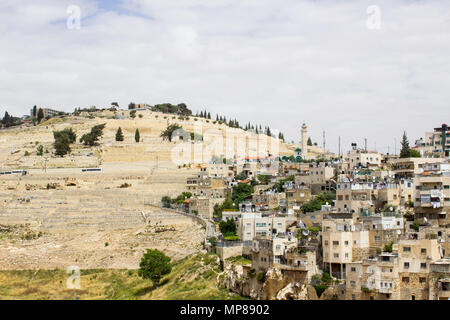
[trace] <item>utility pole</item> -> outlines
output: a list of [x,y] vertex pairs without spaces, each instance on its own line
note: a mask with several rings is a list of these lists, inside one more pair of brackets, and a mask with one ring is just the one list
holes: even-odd
[[325,158],[325,154],[326,150],[325,152],[326,142],[325,135],[325,131],[323,131],[323,155]]
[[396,148],[397,147],[396,138],[394,138],[394,155],[398,154],[397,153]]
[[365,138],[365,150],[367,153],[367,138]]

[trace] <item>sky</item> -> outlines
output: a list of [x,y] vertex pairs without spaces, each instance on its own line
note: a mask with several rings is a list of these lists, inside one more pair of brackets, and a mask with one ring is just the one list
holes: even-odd
[[119,0],[115,1],[61,0],[0,0],[0,113],[8,112],[16,116],[28,114],[33,105],[72,112],[75,107],[107,107],[116,100],[122,108],[127,108],[129,102],[154,104],[163,103],[185,103],[195,112],[206,109],[212,113],[238,119],[241,124],[249,122],[280,130],[288,141],[300,142],[301,123],[306,122],[311,139],[322,146],[324,130],[327,149],[337,152],[340,136],[342,150],[349,150],[353,141],[362,147],[366,138],[370,149],[385,153],[394,151],[395,138],[397,153],[403,131],[407,132],[411,144],[425,133],[450,121],[450,1],[446,0],[341,0]]

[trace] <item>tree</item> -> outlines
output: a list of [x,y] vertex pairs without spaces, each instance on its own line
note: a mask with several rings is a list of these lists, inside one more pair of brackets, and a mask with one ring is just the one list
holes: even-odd
[[70,153],[71,149],[70,148],[70,144],[75,142],[76,140],[76,135],[72,128],[66,128],[66,129],[59,131],[55,131],[53,132],[54,138],[54,142],[55,154],[62,157],[67,154]]
[[158,250],[147,249],[142,258],[139,266],[140,268],[138,274],[144,279],[151,279],[156,285],[159,284],[160,280],[162,276],[170,273],[172,269],[170,261],[172,260],[162,252]]
[[410,149],[410,152],[409,157],[414,158],[420,158],[421,156],[420,152],[419,151],[414,149]]
[[130,103],[128,106],[129,111],[130,110],[135,109],[136,106],[135,103],[131,102]]
[[219,229],[223,236],[232,236],[236,235],[237,227],[235,221],[232,219],[228,219],[225,221],[221,221],[219,224]]
[[313,145],[312,142],[311,138],[309,137],[307,141],[307,146],[312,146]]
[[37,117],[37,107],[35,104],[32,109],[32,117]]
[[135,134],[135,140],[138,144],[140,140],[140,136],[139,129],[136,129]]
[[124,141],[124,138],[121,127],[119,127],[116,133],[115,138],[116,141]]
[[170,142],[172,141],[172,137],[173,133],[177,130],[182,129],[182,127],[177,124],[171,124],[161,133],[160,137],[164,138],[163,139],[163,140],[167,140]]
[[410,157],[410,148],[408,139],[405,130],[402,138],[401,145],[400,158],[406,158]]
[[136,110],[131,110],[130,112],[130,116],[133,120],[136,116]]
[[44,117],[44,114],[42,108],[39,108],[37,115],[37,120],[39,124]]
[[232,196],[232,201],[235,203],[240,203],[244,200],[248,198],[253,194],[254,190],[253,186],[249,184],[243,183],[239,183],[238,185],[234,186],[233,185]]
[[171,208],[171,205],[172,201],[170,197],[168,196],[164,196],[163,198],[162,196],[161,203],[162,201],[162,206],[165,208]]
[[86,145],[90,146],[94,146],[98,140],[103,134],[103,130],[106,124],[99,124],[101,125],[97,125],[91,128],[91,132],[83,135],[80,140],[80,142],[85,144]]

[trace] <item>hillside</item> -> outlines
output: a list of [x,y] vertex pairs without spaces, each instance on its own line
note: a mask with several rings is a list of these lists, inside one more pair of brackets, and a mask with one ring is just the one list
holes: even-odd
[[68,275],[64,270],[12,271],[0,271],[0,299],[48,299],[69,300],[78,298],[82,300],[99,300],[103,299],[118,300],[144,300],[153,299],[157,300],[174,299],[178,300],[211,299],[240,299],[242,298],[226,289],[218,287],[217,277],[220,271],[216,256],[207,254],[195,254],[175,263],[171,273],[162,279],[162,285],[156,288],[151,281],[141,279],[137,274],[137,270],[124,270],[102,269],[81,270],[80,289],[68,290],[66,283]]
[[[181,125],[185,131],[198,133],[204,136],[208,134],[222,135],[224,143],[212,153],[218,156],[243,157],[249,154],[266,156],[268,152],[282,155],[292,155],[295,147],[284,143],[274,144],[281,140],[275,139],[271,142],[266,142],[269,138],[263,134],[258,135],[236,128],[231,128],[224,124],[212,123],[216,121],[193,117],[183,117],[159,112],[143,111],[137,111],[134,119],[130,119],[128,110],[115,112],[110,111],[96,112],[95,118],[87,116],[68,116],[64,118],[51,119],[36,126],[17,128],[11,128],[0,131],[0,160],[4,168],[23,169],[27,168],[78,167],[97,166],[101,164],[131,162],[135,163],[144,162],[148,165],[155,165],[157,160],[161,166],[173,168],[172,150],[176,146],[176,142],[163,141],[160,137],[161,132],[170,124],[175,123]],[[63,129],[71,126],[77,134],[77,143],[72,146],[72,154],[63,158],[51,156],[53,152],[53,131]],[[88,132],[93,125],[106,123],[104,134],[97,147],[85,147],[78,142],[80,136]],[[198,154],[197,148],[195,157],[202,162],[207,162],[211,160],[211,154],[205,151],[209,143],[203,143],[203,156]],[[115,134],[119,126],[121,127],[125,138],[124,142],[115,142]],[[42,157],[36,155],[38,145],[43,145],[44,149],[50,151]],[[136,128],[140,131],[141,143],[136,143],[133,138]],[[25,156],[25,152],[29,152],[29,156]],[[124,119],[115,119],[116,116]]]

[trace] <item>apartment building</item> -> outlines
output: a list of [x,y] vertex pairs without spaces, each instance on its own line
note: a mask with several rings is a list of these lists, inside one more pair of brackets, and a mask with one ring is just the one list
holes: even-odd
[[397,212],[383,212],[385,213],[371,214],[361,214],[360,219],[363,225],[363,229],[369,231],[369,245],[370,249],[369,252],[372,257],[384,250],[385,246],[398,243],[400,235],[404,233],[404,221],[402,216]]
[[420,138],[419,140],[416,140],[416,148],[423,154],[429,156],[441,153],[447,158],[450,154],[450,132],[449,128],[446,124],[442,124],[440,127],[434,128],[434,132],[426,132],[424,138]]
[[348,263],[361,260],[369,254],[369,232],[363,229],[362,223],[355,223],[352,215],[335,215],[323,218],[322,225],[322,243],[324,268],[328,269],[333,277],[340,279],[345,279],[347,267]]
[[375,210],[374,196],[373,195],[374,184],[370,182],[366,182],[362,183],[358,182],[345,181],[337,183],[336,198],[336,204],[337,212],[343,213],[374,212]]
[[358,149],[355,144],[352,149],[348,151],[347,155],[346,155],[345,159],[349,164],[350,168],[355,168],[366,167],[364,168],[373,167],[380,167],[382,158],[382,156],[380,153],[373,151],[369,151]]
[[309,164],[309,168],[305,169],[302,169],[299,173],[295,175],[295,185],[303,185],[311,189],[312,194],[317,194],[323,191],[328,190],[335,189],[335,183],[334,179],[335,173],[335,167],[329,163],[324,162]]
[[446,228],[450,223],[450,163],[424,163],[422,166],[423,171],[414,178],[415,191],[414,194],[414,201],[415,219],[422,223],[425,222],[434,226],[439,226]]
[[398,300],[400,297],[400,282],[398,270],[398,254],[385,252],[374,258],[369,258],[354,262],[348,264],[346,278],[346,287],[345,298],[348,300]]
[[441,163],[443,160],[440,158],[398,158],[396,159],[391,159],[389,163],[391,167],[395,177],[397,180],[404,179],[412,179],[417,175],[423,173],[423,164],[436,163]]
[[272,210],[276,208],[281,206],[281,204],[286,198],[286,194],[284,193],[280,193],[268,191],[257,194],[253,194],[252,197],[252,202],[256,205],[261,205],[268,208],[270,210]]
[[195,177],[190,177],[186,179],[186,191],[191,192],[194,196],[211,198],[226,199],[227,197],[231,197],[231,188],[227,184],[227,183],[224,179],[205,177],[204,175],[200,175]]
[[299,210],[302,205],[312,199],[312,193],[310,188],[305,185],[301,184],[297,184],[291,181],[284,184],[286,203],[287,208],[290,209]]
[[442,259],[437,261],[430,263],[429,290],[429,300],[450,300],[450,259]]
[[207,177],[212,178],[233,178],[234,174],[233,167],[226,164],[206,164],[201,166],[200,170],[201,174]]
[[238,220],[238,232],[239,238],[243,241],[252,241],[256,237],[260,236],[260,237],[276,235],[286,234],[288,226],[294,222],[295,220],[291,218],[272,215],[270,216],[264,215],[260,212],[254,212],[250,213],[246,212],[242,212],[240,217]]
[[441,259],[438,243],[437,239],[431,239],[403,240],[399,240],[398,249],[400,288],[400,300],[427,300],[429,297],[429,286],[430,264]]
[[285,273],[290,273],[289,279],[305,283],[309,281],[313,275],[319,273],[319,269],[316,262],[316,252],[312,249],[298,248],[297,241],[293,236],[271,238],[263,237],[254,239],[252,243],[252,268],[258,271],[265,271],[269,268],[275,267]]

